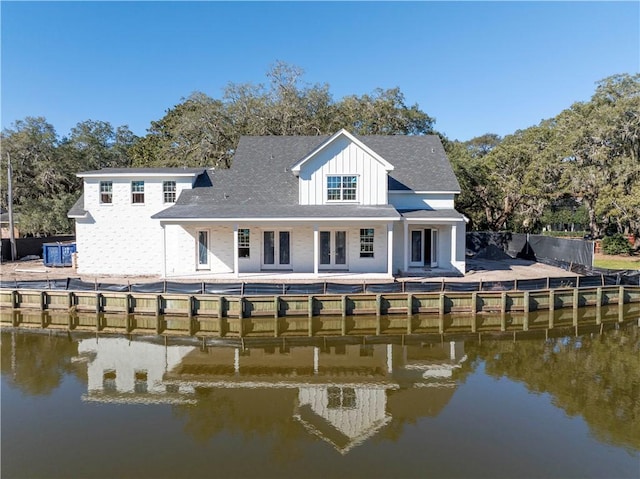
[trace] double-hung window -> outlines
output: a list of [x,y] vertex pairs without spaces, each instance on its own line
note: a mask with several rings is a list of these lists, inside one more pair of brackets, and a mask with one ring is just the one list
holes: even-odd
[[374,257],[374,228],[361,228],[360,231],[360,258],[370,258]]
[[163,181],[163,203],[175,203],[176,199],[176,181]]
[[144,189],[144,181],[131,181],[131,189],[132,197],[131,195],[132,204],[144,204],[145,200]]
[[111,204],[113,199],[113,194],[112,187],[113,189],[112,181],[101,181],[99,186],[100,188],[100,204]]
[[357,201],[357,175],[331,175],[327,177],[327,201]]
[[250,258],[250,229],[238,229],[238,258]]

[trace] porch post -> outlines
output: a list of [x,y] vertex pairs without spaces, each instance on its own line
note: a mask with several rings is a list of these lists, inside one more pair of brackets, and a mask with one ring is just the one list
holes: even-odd
[[388,257],[387,258],[387,271],[389,275],[393,275],[393,223],[387,223],[387,240],[388,244],[387,253]]
[[239,273],[239,266],[238,251],[239,247],[238,236],[238,224],[233,224],[233,242],[234,266],[233,268],[235,276],[238,277]]
[[456,254],[457,244],[457,225],[453,224],[451,227],[451,259],[452,265],[455,269],[455,264],[457,256]]
[[313,238],[313,257],[314,271],[314,275],[318,275],[319,271],[319,234],[318,225],[314,223]]
[[167,249],[166,242],[167,244],[166,231],[166,226],[163,224],[161,224],[163,237],[163,249],[162,253],[163,257],[162,262],[162,276],[165,280],[166,279],[167,269]]
[[404,271],[406,272],[408,271],[409,253],[409,234],[408,223],[406,219],[403,221],[404,233]]

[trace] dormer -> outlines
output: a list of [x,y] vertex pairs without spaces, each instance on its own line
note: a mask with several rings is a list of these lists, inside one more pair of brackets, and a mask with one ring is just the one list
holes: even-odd
[[395,168],[377,153],[347,131],[342,129],[328,139],[291,167],[291,172],[299,178],[299,205],[349,204],[366,205],[388,205],[388,174]]

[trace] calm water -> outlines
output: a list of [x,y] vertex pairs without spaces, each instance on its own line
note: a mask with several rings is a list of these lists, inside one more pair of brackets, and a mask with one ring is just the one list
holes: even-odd
[[4,331],[1,336],[2,400],[2,477],[83,477],[551,477],[640,478],[640,333],[637,326],[629,325],[604,332],[536,340],[429,341],[395,340],[393,344],[367,344],[360,338],[316,339],[314,345],[283,341],[245,344],[245,349],[224,345],[203,348],[196,343],[168,344],[154,338],[130,340],[123,337],[65,336]]

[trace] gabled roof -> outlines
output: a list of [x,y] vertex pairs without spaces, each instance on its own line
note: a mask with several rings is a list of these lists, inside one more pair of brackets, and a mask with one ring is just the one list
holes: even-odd
[[169,176],[174,177],[194,177],[202,174],[207,169],[202,167],[195,168],[179,167],[167,167],[165,168],[106,168],[98,170],[94,170],[77,173],[76,176],[81,178],[104,177],[132,177],[136,176],[153,177]]
[[[175,205],[155,215],[155,219],[188,218],[277,216],[281,213],[298,216],[309,214],[317,218],[329,214],[340,216],[337,212],[326,209],[329,205],[310,206],[305,208],[299,205],[298,180],[290,168],[322,148],[333,137],[325,136],[243,136],[238,143],[231,169],[208,171],[197,180],[193,188],[182,192]],[[353,136],[357,140],[395,167],[389,174],[389,189],[403,191],[458,192],[460,188],[438,136],[399,136]],[[338,205],[339,211],[352,214],[365,213],[364,206]],[[379,209],[378,214],[389,217],[398,213]],[[361,208],[359,212],[349,210]],[[211,182],[200,181],[204,178]]]
[[377,153],[357,138],[344,129],[341,129],[304,157],[291,167],[291,171],[295,174],[298,175],[303,165],[341,137],[345,137],[352,142],[365,151],[380,163],[387,171],[391,171],[394,169],[393,165],[388,162]]
[[67,213],[67,218],[84,218],[88,212],[84,208],[84,194],[82,194]]

